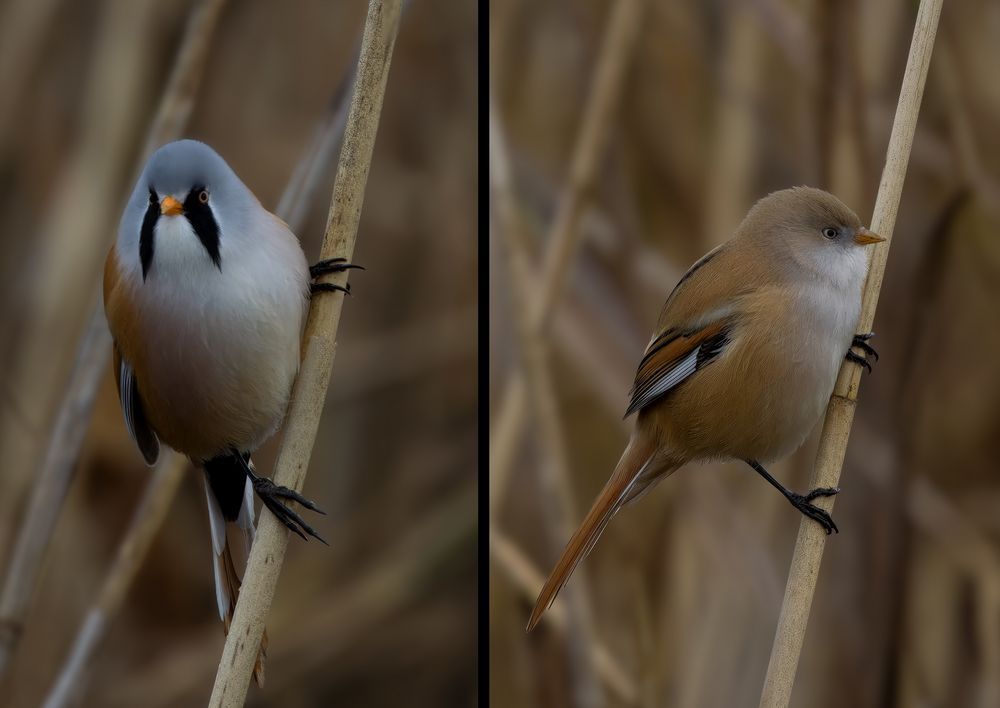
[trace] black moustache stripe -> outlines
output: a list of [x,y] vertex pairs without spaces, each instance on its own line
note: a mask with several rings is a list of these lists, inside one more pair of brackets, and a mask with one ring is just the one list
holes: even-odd
[[205,248],[216,267],[221,271],[221,259],[219,247],[219,228],[209,204],[200,202],[199,196],[206,188],[202,185],[196,185],[191,189],[186,198],[183,206],[185,215],[202,244]]
[[154,252],[154,229],[156,222],[160,215],[160,211],[158,199],[154,190],[149,188],[150,200],[141,227],[139,249],[143,280],[145,281],[148,271],[151,266]]
[[[215,266],[221,271],[221,256],[219,246],[219,228],[210,206],[201,202],[198,195],[206,188],[196,185],[188,194],[183,205],[184,215]],[[150,200],[141,225],[139,249],[143,280],[145,281],[153,260],[154,252],[154,228],[161,215],[159,199],[155,191],[151,187],[149,190]]]

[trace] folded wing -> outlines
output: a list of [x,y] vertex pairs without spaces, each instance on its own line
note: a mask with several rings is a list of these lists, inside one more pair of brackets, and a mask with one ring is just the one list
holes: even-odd
[[122,356],[116,344],[114,350],[114,366],[120,402],[128,432],[137,445],[147,464],[152,465],[156,463],[159,453],[159,443],[157,435],[150,425],[144,411],[133,370],[127,361]]

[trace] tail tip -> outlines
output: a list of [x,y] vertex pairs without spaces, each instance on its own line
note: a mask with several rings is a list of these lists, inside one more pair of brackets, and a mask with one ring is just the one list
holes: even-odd
[[551,603],[547,603],[543,602],[541,596],[536,603],[529,618],[528,622],[525,628],[525,633],[529,633],[536,627],[545,611],[546,611]]

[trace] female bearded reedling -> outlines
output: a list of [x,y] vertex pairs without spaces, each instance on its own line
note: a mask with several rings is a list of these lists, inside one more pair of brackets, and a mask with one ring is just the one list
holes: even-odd
[[856,215],[837,198],[816,188],[798,187],[773,193],[759,201],[749,212],[731,240],[703,256],[684,275],[666,301],[658,326],[638,367],[626,415],[638,413],[633,434],[615,470],[567,546],[540,593],[526,629],[532,630],[577,566],[591,550],[616,512],[689,461],[732,458],[744,461],[784,495],[795,508],[821,525],[829,533],[838,529],[828,513],[810,502],[817,497],[835,495],[838,489],[820,488],[801,496],[784,488],[760,463],[779,459],[799,447],[823,414],[844,357],[871,370],[866,356],[877,355],[867,342],[871,334],[855,334],[868,262],[864,246],[885,240],[865,229]]
[[[254,534],[253,492],[292,532],[323,539],[282,501],[291,499],[314,511],[320,510],[299,494],[256,475],[249,455],[275,431],[284,415],[299,362],[300,338],[310,292],[348,290],[332,284],[311,282],[314,277],[355,267],[337,258],[309,267],[297,240],[285,223],[264,209],[225,161],[207,145],[189,139],[165,144],[150,157],[124,210],[116,242],[108,254],[104,275],[105,314],[114,340],[113,363],[126,427],[149,465],[156,463],[161,440],[204,469],[213,548],[218,610],[228,630]],[[253,674],[259,685],[263,679],[265,632]]]

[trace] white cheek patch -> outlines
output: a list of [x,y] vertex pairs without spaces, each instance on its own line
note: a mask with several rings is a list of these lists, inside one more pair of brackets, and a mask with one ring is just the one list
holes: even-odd
[[815,262],[819,269],[832,284],[836,288],[846,291],[852,291],[855,286],[859,287],[867,272],[868,266],[868,259],[865,250],[852,245],[843,250],[839,248],[821,248]]

